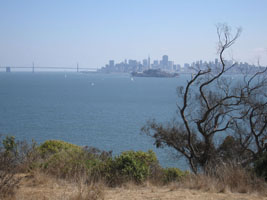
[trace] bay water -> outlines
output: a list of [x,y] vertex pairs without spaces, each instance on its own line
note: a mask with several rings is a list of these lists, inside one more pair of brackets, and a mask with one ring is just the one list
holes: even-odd
[[174,166],[183,169],[187,169],[186,161],[175,158],[175,153],[169,149],[156,149],[153,143],[153,139],[139,132],[141,128],[149,120],[155,119],[159,122],[166,122],[172,119],[176,114],[177,107],[176,106],[177,99],[176,88],[180,85],[184,85],[189,76],[181,75],[177,78],[132,78],[127,74],[74,73],[54,72],[42,72],[36,73],[22,72],[0,73],[0,134],[7,134],[15,136],[19,140],[25,140],[31,142],[33,138],[38,144],[51,139],[63,140],[75,144],[85,146],[93,146],[105,151],[113,150],[113,156],[128,150],[139,150],[146,151],[150,149],[156,152],[161,165],[165,167],[170,167]]

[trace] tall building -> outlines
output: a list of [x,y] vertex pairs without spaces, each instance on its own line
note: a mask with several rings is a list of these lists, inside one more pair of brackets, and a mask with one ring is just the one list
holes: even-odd
[[148,68],[151,68],[150,63],[150,57],[149,55],[147,60],[148,62]]
[[215,60],[215,64],[217,67],[218,63],[218,58],[216,58]]
[[167,55],[163,55],[162,60],[162,64],[165,69],[168,65],[168,56]]
[[167,69],[171,71],[173,70],[173,68],[174,62],[172,61],[168,61],[168,64]]
[[138,64],[137,60],[130,60],[132,59],[128,60],[129,70],[132,71],[137,71],[138,65]]
[[187,72],[189,71],[190,65],[191,64],[185,63],[184,64],[184,71]]
[[114,60],[110,60],[109,63],[109,67],[114,68]]
[[181,66],[182,65],[178,64],[176,66],[176,71],[181,71]]
[[148,67],[148,60],[147,59],[143,59],[143,65],[145,68]]

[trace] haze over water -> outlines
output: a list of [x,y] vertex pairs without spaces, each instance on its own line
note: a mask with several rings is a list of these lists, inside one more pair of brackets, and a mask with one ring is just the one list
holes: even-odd
[[144,134],[140,134],[140,128],[145,124],[147,120],[155,118],[158,121],[165,122],[175,117],[177,96],[176,95],[176,87],[181,84],[185,83],[186,77],[184,74],[178,78],[135,78],[131,80],[130,76],[126,74],[101,74],[93,73],[89,74],[73,73],[48,73],[44,72],[40,73],[0,73],[0,113],[0,133],[14,135],[17,139],[30,141],[33,139],[39,143],[43,142],[50,139],[59,139],[79,145],[96,147],[102,150],[112,150],[115,155],[126,150],[141,150],[145,151],[152,149],[156,152],[162,166],[176,166],[185,169],[186,167],[184,161],[176,161],[170,154],[170,150],[156,149],[153,145],[153,140]]

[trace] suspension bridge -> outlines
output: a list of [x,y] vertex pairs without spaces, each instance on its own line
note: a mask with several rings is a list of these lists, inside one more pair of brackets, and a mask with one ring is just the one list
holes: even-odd
[[97,71],[97,68],[91,67],[80,67],[78,63],[76,66],[77,67],[58,67],[40,66],[35,66],[33,62],[32,66],[0,66],[0,71],[3,71],[10,72],[14,70],[17,71],[30,71],[34,73],[34,72],[39,71],[55,71],[53,70],[62,71],[67,71],[65,70],[77,72],[88,71]]

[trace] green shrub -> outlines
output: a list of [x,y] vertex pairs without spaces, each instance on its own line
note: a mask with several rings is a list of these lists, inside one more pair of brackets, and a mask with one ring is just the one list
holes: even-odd
[[137,183],[141,183],[142,182],[148,178],[150,174],[150,168],[154,163],[158,163],[155,153],[153,151],[149,150],[148,152],[137,151],[137,152],[132,151],[128,151],[124,152],[120,155],[114,158],[114,160],[107,163],[106,164],[104,169],[106,173],[106,176],[112,184],[118,184],[127,181],[133,181]]
[[50,156],[52,154],[59,153],[61,151],[68,151],[81,152],[82,150],[82,148],[76,145],[62,141],[58,140],[48,140],[44,142],[44,143],[39,146],[39,150],[41,154],[43,157]]
[[109,186],[116,186],[128,181],[133,181],[136,183],[141,183],[148,179],[154,180],[162,183],[179,180],[184,174],[181,170],[174,168],[163,169],[159,164],[156,156],[154,152],[150,150],[148,152],[138,151],[126,151],[115,157],[112,157],[112,152],[101,151],[95,148],[83,148],[79,146],[62,141],[56,140],[50,140],[46,141],[39,146],[34,143],[31,146],[23,145],[23,143],[16,143],[14,137],[7,137],[2,143],[1,149],[2,154],[9,155],[4,152],[19,152],[15,154],[16,160],[18,160],[20,154],[24,155],[18,163],[19,165],[23,165],[26,170],[39,169],[57,177],[77,180],[82,177],[87,183],[91,182],[93,183],[103,179]]
[[62,151],[55,153],[48,158],[41,164],[41,168],[47,172],[58,177],[63,178],[74,178],[81,175],[86,175],[88,171],[89,167],[87,166],[88,160],[87,160],[84,152],[79,152],[71,150],[62,150]]
[[111,159],[112,161],[111,152],[101,151],[95,148],[84,148],[68,143],[61,141],[49,140],[51,141],[47,141],[40,146],[39,149],[43,158],[44,159],[40,161],[39,165],[41,169],[50,174],[57,176],[57,177],[74,179],[82,177],[87,181],[94,182],[98,180],[103,176],[102,174],[105,170],[106,162]]
[[262,177],[266,180],[264,181],[267,181],[267,152],[265,152],[254,164],[254,168],[255,172],[258,176]]
[[6,136],[6,138],[2,140],[2,142],[5,152],[6,153],[10,154],[11,153],[16,154],[17,152],[17,143],[15,141],[15,137],[13,136]]
[[180,179],[186,175],[186,172],[184,172],[177,168],[167,168],[165,169],[164,170],[164,177],[163,179],[164,183],[167,183],[182,180]]
[[86,164],[85,153],[82,148],[76,145],[62,141],[58,140],[47,140],[37,148],[37,150],[43,159],[39,159],[34,165],[35,167],[40,168],[45,171],[49,173],[58,177],[65,178],[73,178],[77,176],[77,174],[85,173],[87,170]]

